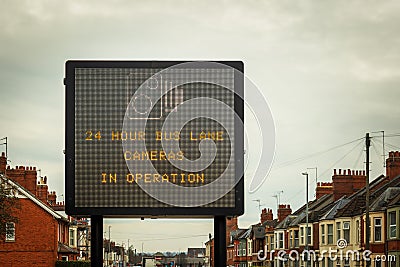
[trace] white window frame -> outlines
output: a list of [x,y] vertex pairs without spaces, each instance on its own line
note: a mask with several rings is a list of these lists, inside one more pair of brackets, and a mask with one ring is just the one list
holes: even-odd
[[[381,242],[382,240],[382,219],[381,217],[377,217],[375,218],[374,219],[374,242]],[[379,229],[379,236],[380,238],[378,239],[376,234],[378,229]],[[379,221],[379,224],[376,222]]]
[[323,223],[321,226],[321,244],[323,245],[327,244],[325,242],[326,240],[325,239],[326,235],[325,230],[325,226]]
[[[389,215],[388,222],[389,226],[388,233],[390,239],[393,239],[397,237],[397,227],[396,223],[397,217],[396,211],[392,211],[387,215]],[[394,224],[392,224],[391,218],[391,214],[394,214]],[[392,235],[392,229],[394,229],[394,235]]]
[[300,227],[300,234],[299,232],[300,240],[300,245],[304,245],[305,243],[304,235],[305,237],[304,232],[304,227],[302,227],[304,226]]
[[278,232],[278,240],[279,238],[278,245],[279,247],[277,248],[281,249],[285,248],[284,240],[285,236],[284,237],[284,232]]
[[[342,224],[343,231],[342,235],[344,240],[345,239],[346,240],[348,244],[350,244],[350,240],[351,236],[350,229],[351,231],[350,221],[344,221]],[[346,232],[348,236],[347,237],[346,239]]]
[[6,230],[5,235],[5,241],[8,242],[15,242],[16,236],[15,223],[13,222],[7,222],[5,226],[6,226],[5,229]]
[[[299,230],[295,230],[293,231],[294,237],[294,246],[295,248],[299,247]],[[296,231],[297,233],[297,239],[296,237]],[[297,240],[297,243],[296,241]]]
[[[327,224],[327,244],[329,245],[333,244],[334,240],[334,227],[333,223],[331,224]],[[331,230],[332,230],[330,234],[329,231],[329,226],[331,226]],[[331,242],[330,242],[329,238],[330,239],[331,236]]]
[[313,242],[312,237],[312,227],[310,226],[308,226],[308,230],[306,226],[305,229],[307,230],[306,235],[307,240],[308,244],[308,245],[312,245],[312,240]]
[[341,222],[336,222],[336,240],[342,239],[341,238]]

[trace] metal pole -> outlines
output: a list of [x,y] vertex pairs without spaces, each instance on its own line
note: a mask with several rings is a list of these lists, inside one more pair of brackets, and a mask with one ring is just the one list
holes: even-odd
[[224,216],[215,216],[214,219],[214,262],[215,266],[222,267],[226,266],[226,217]]
[[[368,250],[370,249],[370,225],[369,206],[369,199],[370,195],[369,184],[369,154],[370,140],[369,133],[366,133],[366,143],[365,141],[366,147],[366,232],[365,249]],[[366,261],[366,267],[370,266],[370,261]]]
[[91,256],[91,267],[96,267],[103,266],[103,242],[102,238],[103,228],[103,217],[100,215],[93,215],[89,218],[91,218],[91,244],[90,248]]
[[109,261],[110,255],[111,253],[111,258],[112,260],[111,245],[111,237],[110,239],[111,235],[111,230],[110,232],[111,227],[110,225],[108,226],[109,232],[109,248],[108,252],[107,267],[109,264],[108,265]]
[[305,241],[305,249],[307,252],[308,257],[307,258],[306,265],[309,266],[309,252],[308,254],[309,246],[308,240],[309,232],[309,214],[308,195],[308,174],[306,171],[305,173],[301,173],[306,176],[306,227],[305,236],[306,234]]

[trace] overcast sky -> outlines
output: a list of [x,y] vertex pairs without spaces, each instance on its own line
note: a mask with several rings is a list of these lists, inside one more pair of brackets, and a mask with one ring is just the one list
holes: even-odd
[[[271,173],[261,188],[255,194],[246,194],[246,214],[238,220],[242,228],[258,222],[259,216],[256,199],[260,199],[262,204],[275,209],[277,200],[271,196],[282,190],[281,203],[291,204],[294,210],[305,203],[305,182],[301,172],[310,167],[318,167],[319,181],[330,181],[333,167],[362,169],[364,160],[362,143],[356,142],[314,157],[307,156],[361,138],[368,132],[385,130],[385,134],[399,133],[400,67],[400,1],[244,1],[235,4],[231,1],[43,1],[11,1],[1,0],[0,16],[0,138],[8,136],[10,166],[30,165],[39,167],[42,176],[47,176],[50,189],[62,194],[64,190],[64,115],[65,103],[63,82],[65,61],[69,59],[174,60],[202,59],[219,60],[232,59],[245,61],[246,75],[256,83],[268,101],[274,117],[277,138],[275,162]],[[142,243],[145,251],[182,251],[189,247],[200,247],[212,230],[212,220],[105,220],[105,230],[112,224],[111,237],[119,243],[130,241],[140,252]],[[383,173],[381,137],[373,138],[371,178]],[[387,137],[386,152],[400,146],[399,137]],[[249,153],[256,153],[260,141],[252,136],[248,149]],[[249,116],[248,128],[254,136],[253,124]],[[311,179],[315,179],[314,170],[309,170]],[[304,161],[291,161],[305,156]],[[314,190],[314,183],[310,183],[310,190]]]

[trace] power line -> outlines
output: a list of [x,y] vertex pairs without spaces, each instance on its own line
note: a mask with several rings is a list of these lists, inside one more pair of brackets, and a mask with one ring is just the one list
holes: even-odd
[[364,139],[364,137],[362,137],[352,141],[344,143],[345,144],[338,145],[325,150],[321,151],[305,156],[292,160],[284,162],[280,164],[278,164],[274,167],[271,169],[279,169],[297,163],[306,159],[321,155],[322,154],[329,152],[338,148],[340,148],[353,143]]
[[361,157],[364,151],[365,150],[361,149],[357,158],[353,167],[353,169],[357,169],[356,168],[359,164]]
[[[138,241],[142,242],[143,241],[154,241],[171,240],[182,239],[198,237],[208,237],[208,235],[204,235],[204,234],[202,235],[197,235],[183,236],[179,237],[161,238],[143,239],[134,239],[134,241],[138,242]],[[114,238],[112,239],[119,240],[117,239],[123,240],[127,239],[125,238]]]
[[[354,147],[338,160],[334,163],[321,174],[318,177],[318,178],[322,176],[330,170],[337,164],[343,160],[345,158],[361,144],[362,144],[364,140],[363,139],[365,138],[361,138],[355,141],[359,141],[360,140]],[[302,189],[293,195],[291,195],[293,196],[285,201],[287,201],[291,200],[298,196],[300,193],[304,192],[304,188]],[[312,182],[313,181],[309,181],[308,185],[310,185]],[[354,141],[350,142],[353,143],[354,143]]]
[[[385,142],[385,146],[393,147],[391,148],[394,149],[399,150],[400,148],[400,147],[389,143]],[[375,141],[381,143],[382,145],[382,141],[381,141],[377,139],[375,139]],[[386,138],[386,135],[385,136]]]
[[[338,160],[334,163],[328,168],[320,175],[318,176],[320,177],[327,173],[330,170],[336,166],[334,165],[336,165],[340,162],[345,158],[361,144],[362,144],[364,140],[362,140],[358,143],[348,152]],[[363,137],[362,139],[364,139]],[[363,149],[362,150],[363,152]]]

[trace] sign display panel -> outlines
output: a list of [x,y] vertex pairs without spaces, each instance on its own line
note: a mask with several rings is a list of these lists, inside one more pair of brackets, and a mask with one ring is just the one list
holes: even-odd
[[66,66],[66,213],[77,215],[134,216],[197,216],[240,215],[243,211],[243,63],[238,61],[214,62],[129,61],[67,61]]

